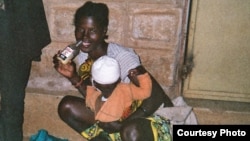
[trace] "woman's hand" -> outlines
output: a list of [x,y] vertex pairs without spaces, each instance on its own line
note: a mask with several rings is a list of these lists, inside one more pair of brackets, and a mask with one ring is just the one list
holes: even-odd
[[137,76],[137,75],[144,74],[146,72],[147,72],[143,66],[139,66],[133,69],[129,70],[128,75],[128,76],[131,81],[132,82],[137,86],[139,86],[139,82]]
[[69,79],[70,79],[76,75],[77,75],[76,68],[76,66],[74,62],[72,61],[68,62],[70,63],[64,64],[57,58],[60,52],[60,50],[58,53],[54,55],[53,59],[54,67],[56,70],[58,72],[63,76]]
[[58,53],[53,56],[53,61],[55,70],[60,73],[60,74],[68,79],[75,88],[77,88],[80,93],[81,93],[83,97],[86,97],[86,86],[83,82],[83,81],[76,71],[76,65],[73,61],[69,61],[67,64],[63,64],[59,59],[58,61],[58,56],[60,52],[60,50]]

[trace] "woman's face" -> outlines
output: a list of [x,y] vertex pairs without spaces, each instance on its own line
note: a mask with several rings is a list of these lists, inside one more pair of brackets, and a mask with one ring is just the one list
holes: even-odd
[[88,53],[94,50],[103,43],[106,35],[106,33],[105,29],[100,27],[94,20],[92,17],[82,17],[80,20],[79,25],[76,25],[75,30],[75,36],[77,41],[82,40],[83,42],[83,46],[81,46],[81,51]]

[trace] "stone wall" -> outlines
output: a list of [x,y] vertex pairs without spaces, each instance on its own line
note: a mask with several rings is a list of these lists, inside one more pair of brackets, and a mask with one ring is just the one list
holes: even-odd
[[[103,2],[107,4],[110,9],[110,23],[108,33],[109,37],[108,41],[118,43],[128,47],[134,48],[136,52],[140,55],[142,63],[156,78],[171,98],[173,98],[179,95],[178,88],[179,90],[177,71],[182,61],[184,46],[185,46],[187,9],[190,0],[101,0],[97,2]],[[52,41],[52,43],[43,49],[42,60],[41,62],[33,62],[31,75],[28,85],[28,90],[64,91],[69,90],[75,91],[68,81],[64,81],[65,79],[56,72],[53,67],[52,60],[53,55],[60,49],[64,48],[68,44],[74,41],[73,15],[76,9],[83,4],[86,0],[43,0],[44,4]]]

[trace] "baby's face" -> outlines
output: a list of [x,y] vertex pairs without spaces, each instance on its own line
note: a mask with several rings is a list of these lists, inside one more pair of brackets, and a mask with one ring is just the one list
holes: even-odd
[[115,88],[117,84],[117,82],[110,84],[103,84],[97,83],[97,82],[93,80],[93,84],[95,88],[96,87],[100,92],[101,90],[102,95],[106,98],[108,98],[111,94]]

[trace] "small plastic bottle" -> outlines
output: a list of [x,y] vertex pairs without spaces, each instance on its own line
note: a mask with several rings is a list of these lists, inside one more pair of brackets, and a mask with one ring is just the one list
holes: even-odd
[[81,47],[82,41],[78,41],[77,43],[71,44],[67,46],[67,47],[63,49],[61,53],[58,55],[58,59],[64,64],[66,64],[71,60],[78,54],[80,49],[79,48],[80,45]]

